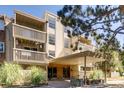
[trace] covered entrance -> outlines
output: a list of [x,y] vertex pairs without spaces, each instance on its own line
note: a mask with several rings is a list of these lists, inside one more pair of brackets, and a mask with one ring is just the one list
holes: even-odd
[[48,78],[49,80],[54,79],[70,79],[70,66],[66,65],[62,64],[64,65],[54,64],[50,64],[48,67]]
[[[54,66],[57,67],[57,78],[61,78],[59,79],[69,77],[75,77],[79,79],[83,79],[85,83],[85,81],[88,75],[87,71],[88,72],[86,68],[88,67],[92,67],[94,63],[99,62],[105,61],[105,58],[106,60],[108,56],[104,54],[104,56],[102,53],[87,51],[85,51],[83,52],[76,53],[66,56],[51,60],[50,62],[50,66]],[[82,67],[84,69],[81,71]],[[105,78],[106,80],[106,76],[105,74]],[[79,68],[80,66],[81,68]]]

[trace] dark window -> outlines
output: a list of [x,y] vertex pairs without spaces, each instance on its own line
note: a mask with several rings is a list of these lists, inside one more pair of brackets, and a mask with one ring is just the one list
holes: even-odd
[[49,17],[48,23],[49,21],[49,27],[55,29],[56,25],[56,23],[55,18]]
[[50,55],[54,57],[55,57],[55,51],[49,50],[49,55]]
[[55,35],[51,34],[49,34],[49,44],[55,45]]
[[4,42],[0,42],[0,53],[4,53]]
[[57,77],[57,68],[55,66],[53,69],[53,77]]
[[32,50],[28,47],[24,47],[24,49],[28,50]]

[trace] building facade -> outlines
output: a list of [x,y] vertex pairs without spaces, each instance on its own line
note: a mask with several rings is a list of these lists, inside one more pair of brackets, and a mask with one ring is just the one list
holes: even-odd
[[[0,19],[0,60],[1,62],[5,61],[13,63],[17,63],[23,66],[24,69],[32,65],[37,65],[41,67],[46,70],[48,74],[48,78],[58,78],[56,79],[69,78],[75,76],[80,79],[81,72],[80,74],[82,68],[83,70],[83,65],[65,64],[55,64],[51,62],[51,60],[56,59],[60,57],[65,57],[72,54],[82,51],[91,50],[89,51],[93,51],[96,49],[91,45],[91,41],[84,38],[82,36],[78,38],[77,37],[71,38],[68,37],[66,28],[61,24],[61,20],[58,16],[54,14],[49,12],[45,12],[44,17],[43,19],[39,18],[36,17],[26,13],[16,10],[14,12],[14,18],[10,19],[5,16],[1,16]],[[76,43],[74,42],[77,42],[77,49],[74,51],[72,50],[71,45]]]
[[[93,51],[96,49],[91,45],[91,40],[88,40],[82,37],[83,36],[78,37],[74,37],[70,38],[69,39],[67,31],[69,28],[64,27],[61,22],[60,18],[56,15],[52,13],[47,11],[44,16],[44,17],[47,22],[47,51],[48,57],[50,57],[54,59],[56,59],[61,57],[65,57],[69,55],[83,51],[88,51],[86,50]],[[77,78],[82,78],[82,73],[83,73],[81,69],[84,69],[81,67],[85,67],[81,65],[67,64],[69,63],[65,64],[64,65],[64,61],[63,64],[59,64],[59,60],[58,63],[56,63],[49,61],[48,72],[48,76],[50,79],[53,78],[61,79],[65,78],[69,78],[73,76]],[[73,48],[74,47],[78,46],[77,47],[74,51]],[[89,66],[89,67],[86,68],[93,68]],[[73,47],[71,47],[72,46],[73,44]],[[75,45],[76,43],[77,45]],[[79,61],[81,61],[80,59]]]

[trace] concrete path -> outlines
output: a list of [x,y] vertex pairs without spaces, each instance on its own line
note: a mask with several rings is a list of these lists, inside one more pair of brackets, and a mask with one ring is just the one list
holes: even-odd
[[70,88],[70,80],[65,80],[61,81],[57,80],[52,80],[54,81],[50,81],[49,80],[48,85],[45,85],[41,87],[43,88]]
[[124,80],[109,80],[111,81],[107,81],[107,87],[110,88],[124,88]]
[[[112,81],[107,81],[107,84],[103,85],[88,85],[82,87],[84,88],[124,88],[124,80],[115,80],[117,81],[114,80]],[[48,85],[45,85],[38,88],[70,88],[70,80],[60,80],[62,81],[56,80],[52,80],[54,81],[50,81],[49,80]],[[80,87],[74,87],[77,88],[82,88]]]

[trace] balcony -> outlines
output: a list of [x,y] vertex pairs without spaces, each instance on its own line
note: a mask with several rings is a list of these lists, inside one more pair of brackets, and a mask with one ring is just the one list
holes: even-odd
[[14,50],[13,48],[13,55],[14,61],[21,62],[25,62],[32,63],[30,62],[37,63],[46,63],[46,53],[45,52],[31,51],[32,50],[19,49],[15,48]]
[[88,45],[80,43],[79,48],[78,46],[78,50],[83,51],[95,51],[95,47],[91,45]]
[[13,36],[15,37],[24,39],[28,40],[35,41],[43,43],[47,42],[46,41],[46,32],[45,32],[31,28],[23,26],[17,24],[13,24]]

